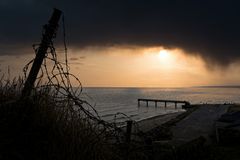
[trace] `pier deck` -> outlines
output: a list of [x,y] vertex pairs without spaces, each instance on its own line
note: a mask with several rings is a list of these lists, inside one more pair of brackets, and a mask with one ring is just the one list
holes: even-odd
[[149,102],[153,102],[155,103],[155,107],[157,107],[159,101],[160,102],[164,103],[165,108],[167,107],[167,103],[173,103],[175,104],[175,108],[177,108],[177,104],[181,103],[179,104],[184,104],[185,106],[189,106],[190,104],[190,102],[186,101],[171,100],[167,100],[153,99],[138,99],[138,106],[139,108],[142,100],[142,102],[146,102],[146,104],[147,108],[149,106]]

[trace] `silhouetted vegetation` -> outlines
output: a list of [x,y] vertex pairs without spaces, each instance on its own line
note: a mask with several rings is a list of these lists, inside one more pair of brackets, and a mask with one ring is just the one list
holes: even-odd
[[[50,89],[35,90],[31,97],[24,99],[19,99],[22,87],[22,81],[21,79],[11,82],[9,81],[0,83],[0,95],[1,99],[0,108],[0,159],[65,159],[118,159],[115,151],[115,147],[110,145],[105,137],[108,132],[100,133],[98,132],[102,131],[97,125],[93,125],[88,119],[84,118],[75,110],[71,110],[72,108],[62,102],[59,104],[55,101],[51,94]],[[67,101],[70,99],[64,99],[61,101]]]

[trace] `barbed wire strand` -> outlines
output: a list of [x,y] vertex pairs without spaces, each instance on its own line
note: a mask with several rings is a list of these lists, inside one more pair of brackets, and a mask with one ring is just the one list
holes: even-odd
[[[53,90],[55,100],[59,103],[66,103],[62,98],[67,99],[67,105],[71,106],[70,103],[74,103],[75,109],[71,108],[73,111],[76,110],[80,112],[79,114],[84,115],[88,119],[90,119],[93,123],[98,125],[103,130],[99,134],[99,136],[103,134],[107,130],[111,135],[115,137],[116,141],[120,141],[121,137],[124,137],[125,133],[123,129],[118,127],[116,120],[117,116],[121,115],[127,119],[131,121],[131,118],[125,114],[119,112],[114,115],[114,122],[107,122],[102,120],[94,106],[84,99],[80,98],[83,90],[82,85],[79,79],[74,75],[69,72],[70,68],[68,64],[68,54],[66,38],[65,20],[63,15],[62,17],[63,38],[64,52],[65,63],[58,61],[56,50],[52,41],[49,46],[43,62],[41,68],[40,74],[36,80],[36,89],[40,88],[49,87]],[[24,74],[24,78],[26,79],[29,67],[33,62],[34,58],[27,63],[23,69]],[[33,44],[33,49],[36,54],[39,48],[39,44]],[[139,128],[138,123],[132,120],[135,129],[138,130]],[[75,87],[73,87],[71,80],[75,81]],[[43,85],[43,80],[48,81]],[[52,66],[48,66],[48,63],[52,63]]]

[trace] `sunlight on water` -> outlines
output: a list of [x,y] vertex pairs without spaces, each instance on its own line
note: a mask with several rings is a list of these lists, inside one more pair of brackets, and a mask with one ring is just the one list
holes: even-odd
[[[205,103],[240,103],[240,88],[168,88],[170,89],[162,88],[84,88],[84,92],[92,98],[88,100],[91,104],[97,103],[95,107],[99,114],[104,120],[111,121],[113,120],[116,113],[121,112],[127,115],[132,119],[139,120],[163,114],[177,112],[182,110],[179,104],[177,110],[175,110],[174,104],[168,105],[167,109],[164,108],[164,104],[159,103],[156,109],[154,103],[149,103],[149,107],[146,107],[146,103],[142,102],[140,107],[137,106],[137,99],[140,98],[163,99],[172,100],[184,100],[188,101],[192,104]],[[116,116],[116,121],[121,122],[127,119],[122,115]]]

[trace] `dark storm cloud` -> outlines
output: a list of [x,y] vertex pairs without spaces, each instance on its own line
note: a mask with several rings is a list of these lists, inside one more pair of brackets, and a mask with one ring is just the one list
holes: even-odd
[[96,45],[128,45],[151,46],[164,46],[170,48],[178,47],[183,49],[190,53],[199,54],[206,60],[224,65],[237,60],[240,58],[240,21],[240,2],[228,0],[223,1],[219,0],[203,0],[199,1],[191,0],[123,0],[90,0],[80,1],[69,0],[63,1],[57,0],[53,1],[41,0],[43,1],[31,0],[19,1],[10,0],[0,2],[0,13],[2,22],[0,28],[0,32],[1,36],[0,40],[2,44],[12,43],[31,44],[39,41],[41,32],[41,26],[46,23],[51,13],[51,8],[56,7],[62,9],[65,15],[69,43],[75,47],[82,47]]

